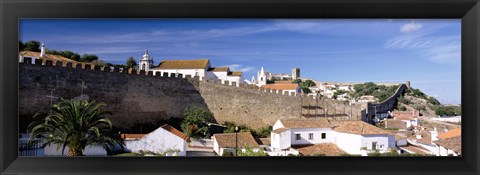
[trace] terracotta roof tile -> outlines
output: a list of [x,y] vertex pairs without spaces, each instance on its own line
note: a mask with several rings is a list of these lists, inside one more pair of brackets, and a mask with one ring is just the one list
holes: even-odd
[[386,128],[390,128],[405,129],[407,128],[406,123],[405,121],[392,119],[388,119],[384,121]]
[[165,60],[160,62],[158,66],[153,68],[154,70],[165,69],[203,69],[207,68],[209,64],[209,60],[207,59],[202,59],[198,60]]
[[182,133],[182,132],[167,124],[163,125],[159,128],[162,128],[179,137],[187,141],[189,141],[189,137],[186,135]]
[[434,143],[438,145],[454,151],[455,152],[459,154],[461,154],[462,149],[461,148],[461,136],[456,136],[454,137],[450,137],[445,139],[434,141]]
[[341,149],[334,144],[330,143],[323,143],[325,144],[306,145],[295,145],[291,147],[299,151],[302,155],[307,156],[312,156],[316,154],[324,154],[327,156],[339,156],[343,154],[346,154],[346,152]]
[[62,56],[50,54],[46,54],[46,56],[44,57],[40,57],[40,52],[26,51],[20,51],[22,52],[18,53],[24,57],[34,57],[39,58],[43,60],[44,59],[48,59],[53,61],[53,65],[54,63],[55,65],[56,61],[62,61],[64,66],[67,62],[71,62],[77,64],[75,63],[79,63],[77,61],[67,58],[66,58]]
[[121,134],[121,138],[125,140],[128,139],[138,139],[142,138],[146,135],[148,134]]
[[258,138],[256,139],[255,139],[258,144],[261,145],[270,145],[271,143],[271,138]]
[[229,73],[228,76],[241,76],[242,74],[242,72],[240,71],[233,71]]
[[276,129],[272,131],[272,133],[279,134],[285,131],[289,130],[289,128],[282,127],[277,129]]
[[440,139],[445,139],[454,137],[461,136],[461,128],[457,128],[450,130],[444,133],[438,135],[437,137]]
[[[253,137],[250,132],[240,132],[236,137],[236,133],[215,134],[213,136],[217,142],[220,147],[225,148],[235,148],[237,144],[239,146],[237,147],[242,147],[246,146],[253,147],[259,147],[259,146]],[[238,142],[236,145],[236,141]]]
[[334,130],[338,132],[339,132],[362,135],[372,135],[379,134],[394,135],[394,134],[386,130],[377,127],[362,121],[331,121],[332,126],[334,126]]
[[316,119],[310,119],[296,118],[294,119],[280,119],[280,121],[286,129],[287,128],[331,128],[331,126],[327,119],[322,118]]
[[[422,130],[418,132],[409,137],[408,139],[414,142],[425,144],[432,145],[431,133],[429,131],[425,130]],[[417,134],[418,135],[422,136],[419,138],[417,138]]]
[[263,85],[262,87],[267,89],[282,90],[296,90],[298,88],[298,84],[266,84],[268,85]]
[[431,153],[427,150],[423,148],[410,145],[406,146],[403,146],[399,148],[404,149],[414,153],[414,154],[427,155]]
[[227,67],[212,67],[214,68],[209,68],[208,71],[219,72],[228,72],[229,70],[229,68]]

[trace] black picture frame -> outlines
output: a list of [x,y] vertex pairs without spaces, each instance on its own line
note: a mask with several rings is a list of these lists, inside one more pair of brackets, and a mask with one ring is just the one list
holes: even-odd
[[[57,0],[0,0],[1,25],[0,90],[0,174],[479,174],[479,106],[480,30],[480,5],[478,0],[331,0],[243,0],[239,1],[227,0],[170,0],[144,1],[72,0],[63,1]],[[461,86],[462,102],[462,157],[269,157],[263,158],[245,157],[235,158],[215,157],[211,158],[201,157],[184,158],[180,157],[97,157],[93,158],[85,157],[70,158],[62,157],[17,157],[18,128],[18,22],[20,18],[456,18],[462,20],[461,52],[462,56],[461,68],[462,80]]]

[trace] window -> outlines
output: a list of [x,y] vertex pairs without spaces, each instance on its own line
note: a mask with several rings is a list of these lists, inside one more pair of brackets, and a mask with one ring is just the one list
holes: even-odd
[[309,140],[313,140],[313,133],[309,133]]
[[322,133],[321,135],[321,139],[326,139],[326,133]]
[[301,140],[301,138],[300,134],[296,134],[296,140]]

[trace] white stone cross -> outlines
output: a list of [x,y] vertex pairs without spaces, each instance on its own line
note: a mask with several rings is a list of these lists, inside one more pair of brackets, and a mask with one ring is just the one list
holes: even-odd
[[51,106],[53,106],[53,99],[58,99],[58,97],[53,96],[53,93],[54,89],[52,89],[51,92],[51,94],[46,96],[48,98],[50,98]]
[[81,94],[83,97],[83,90],[87,88],[85,85],[85,81],[81,80],[79,80],[83,82],[82,83],[80,86],[82,88],[81,90]]

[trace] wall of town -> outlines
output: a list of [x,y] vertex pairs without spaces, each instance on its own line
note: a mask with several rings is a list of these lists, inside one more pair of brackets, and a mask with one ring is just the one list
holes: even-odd
[[[306,111],[300,106],[307,104],[320,104],[322,107],[316,111],[324,111],[325,116],[335,120],[335,116],[340,116],[339,120],[358,119],[366,114],[364,108],[325,99],[317,99],[301,95],[289,94],[242,84],[238,88],[236,84],[227,82],[223,84],[217,81],[201,81],[197,78],[185,77],[181,75],[163,75],[135,70],[121,70],[95,66],[87,64],[79,64],[74,66],[60,62],[42,61],[32,63],[27,60],[19,65],[19,114],[23,125],[28,124],[28,120],[37,112],[47,113],[51,103],[58,102],[58,98],[68,99],[86,97],[92,100],[107,103],[106,109],[115,113],[110,117],[115,126],[127,128],[137,123],[153,122],[172,117],[182,118],[184,109],[190,106],[197,106],[209,109],[214,115],[217,122],[234,121],[238,124],[247,124],[255,128],[271,125],[279,118],[294,118],[299,117]],[[57,98],[50,98],[51,95]]]
[[387,99],[382,102],[378,103],[367,103],[367,119],[363,121],[369,122],[370,120],[371,122],[371,117],[377,113],[387,113],[388,111],[392,111],[392,109],[396,106],[398,97],[404,94],[405,90],[408,88],[406,84],[400,84],[395,93]]

